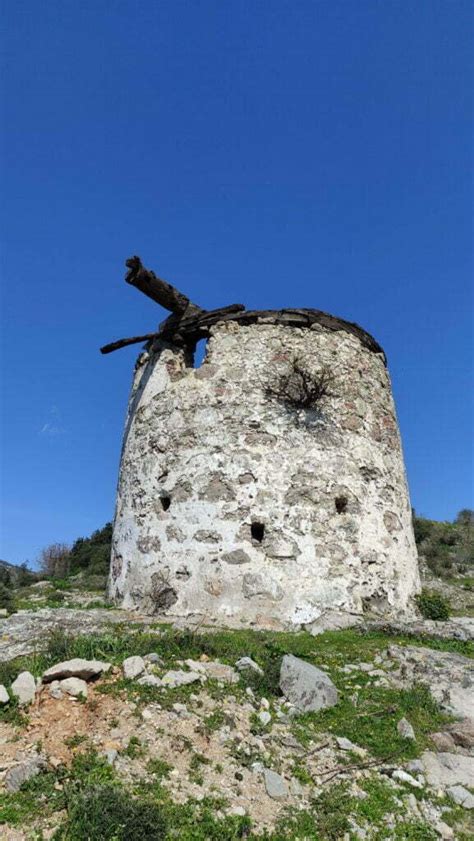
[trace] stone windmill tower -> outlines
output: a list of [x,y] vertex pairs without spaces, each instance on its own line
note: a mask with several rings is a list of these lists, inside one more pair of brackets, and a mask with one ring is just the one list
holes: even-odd
[[[287,309],[276,311],[246,311],[242,304],[206,312],[143,267],[138,257],[129,259],[127,281],[173,313],[155,333],[116,342],[101,349],[104,353],[137,341],[148,342],[137,361],[124,434],[114,528],[109,594],[118,604],[150,613],[175,617],[199,617],[222,624],[317,628],[348,623],[365,613],[389,616],[411,613],[413,596],[419,589],[417,557],[400,439],[385,356],[377,342],[358,326],[314,309]],[[208,340],[203,364],[194,367],[195,346],[200,339]]]

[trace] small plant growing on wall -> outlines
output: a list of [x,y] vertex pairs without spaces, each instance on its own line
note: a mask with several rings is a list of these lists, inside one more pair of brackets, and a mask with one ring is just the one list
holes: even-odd
[[266,391],[267,395],[276,399],[295,409],[313,409],[319,406],[323,399],[330,396],[334,396],[333,388],[335,377],[326,366],[318,372],[311,372],[299,358],[293,358],[289,363],[287,369],[274,382],[267,386]]

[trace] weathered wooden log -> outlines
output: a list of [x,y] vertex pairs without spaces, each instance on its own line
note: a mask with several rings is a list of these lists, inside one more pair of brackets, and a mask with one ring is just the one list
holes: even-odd
[[129,269],[125,278],[126,282],[134,286],[161,306],[175,314],[181,316],[185,315],[190,316],[203,312],[202,308],[192,302],[178,290],[170,284],[156,276],[153,271],[146,269],[142,264],[139,256],[133,256],[126,261],[126,265]]
[[108,354],[129,345],[148,341],[158,337],[159,333],[149,333],[139,336],[121,339],[120,339],[101,347],[99,351],[103,354]]

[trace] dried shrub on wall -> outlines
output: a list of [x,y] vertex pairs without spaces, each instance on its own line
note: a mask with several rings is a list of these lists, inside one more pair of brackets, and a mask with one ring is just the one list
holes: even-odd
[[267,386],[266,390],[267,396],[272,397],[296,409],[308,409],[317,407],[325,397],[334,396],[333,386],[335,379],[333,374],[327,367],[323,367],[319,372],[311,372],[300,359],[294,358],[289,362],[287,370],[280,375],[274,382]]

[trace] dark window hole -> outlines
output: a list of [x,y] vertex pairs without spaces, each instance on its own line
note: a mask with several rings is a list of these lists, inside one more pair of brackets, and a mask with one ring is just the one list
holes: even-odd
[[202,364],[206,355],[207,349],[207,345],[208,341],[205,337],[196,343],[193,354],[193,368],[199,368]]
[[265,528],[264,523],[254,522],[251,525],[251,533],[252,539],[260,543],[264,540]]
[[168,496],[161,496],[160,499],[161,505],[163,510],[166,511],[168,510],[171,504],[171,498]]
[[338,514],[339,514],[343,513],[347,511],[348,501],[347,497],[343,496],[340,496],[335,498],[335,507]]

